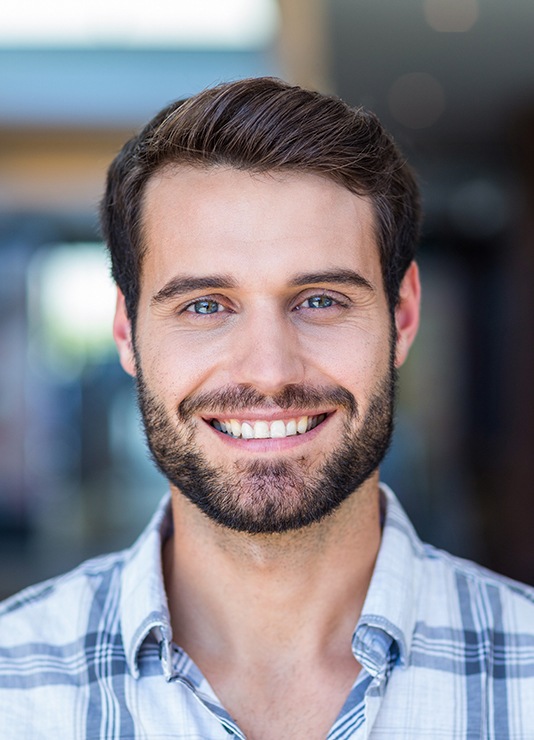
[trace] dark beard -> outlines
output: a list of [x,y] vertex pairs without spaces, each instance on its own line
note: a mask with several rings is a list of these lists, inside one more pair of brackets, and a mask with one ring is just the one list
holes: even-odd
[[[354,430],[360,414],[354,396],[342,387],[331,389],[287,386],[281,394],[267,398],[248,386],[240,386],[213,393],[188,397],[179,404],[175,424],[170,420],[164,406],[147,389],[137,357],[137,382],[138,398],[148,445],[154,461],[165,477],[215,523],[240,532],[271,534],[299,529],[321,520],[335,510],[374,473],[387,451],[392,437],[396,379],[393,362],[372,399],[368,411],[359,428]],[[314,473],[305,469],[305,457],[288,460],[236,460],[230,470],[209,464],[195,444],[195,429],[193,415],[200,413],[231,417],[233,412],[254,407],[304,409],[333,406],[345,408],[347,418],[341,437],[343,441],[326,459],[321,468]]]

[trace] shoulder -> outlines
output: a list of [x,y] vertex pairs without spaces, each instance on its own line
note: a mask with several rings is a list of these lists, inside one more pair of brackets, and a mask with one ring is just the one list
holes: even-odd
[[[534,667],[534,588],[488,570],[472,562],[458,558],[429,546],[424,546],[423,568],[418,604],[418,617],[412,646],[424,663],[432,655],[447,656],[453,663],[463,656],[461,670],[479,673],[509,670],[518,678],[532,678]],[[463,663],[470,663],[469,670]],[[457,665],[454,670],[461,671]]]
[[403,508],[391,490],[382,484],[382,504],[385,509],[383,536],[373,579],[378,575],[380,587],[378,597],[374,591],[370,610],[375,614],[391,614],[390,620],[404,640],[403,653],[413,648],[416,654],[413,658],[421,664],[445,665],[448,671],[459,655],[473,650],[488,657],[488,661],[499,660],[497,645],[504,644],[511,654],[517,648],[522,654],[521,660],[530,661],[529,672],[534,667],[534,588],[493,572],[470,561],[460,558],[421,542]]
[[[411,632],[411,621],[414,617],[416,622],[445,628],[469,630],[479,632],[500,628],[504,625],[511,630],[534,634],[534,588],[493,572],[473,562],[450,554],[421,541],[401,505],[390,488],[381,483],[382,499],[385,509],[385,522],[382,545],[377,562],[385,573],[384,584],[397,585],[395,593],[397,599],[410,614],[410,619],[405,620],[404,631]],[[401,580],[407,588],[400,588],[398,584]]]
[[120,576],[124,562],[124,553],[115,553],[88,560],[70,572],[29,587],[0,603],[0,647],[5,648],[10,646],[36,642],[63,643],[78,639],[90,629],[90,623],[110,607],[110,599],[115,591],[120,592]]
[[84,706],[88,706],[99,668],[107,675],[123,666],[120,642],[119,615],[120,581],[124,558],[120,553],[87,561],[70,572],[23,590],[0,604],[0,717],[4,718],[3,737],[44,737],[86,737]]
[[483,605],[488,611],[488,616],[493,615],[496,619],[503,610],[513,610],[518,617],[523,615],[529,619],[530,626],[534,628],[534,587],[521,583],[489,570],[471,561],[460,558],[428,545],[424,545],[422,550],[424,562],[424,582],[426,587],[435,579],[441,588],[446,587],[445,593],[454,592],[461,605],[466,606],[478,604]]

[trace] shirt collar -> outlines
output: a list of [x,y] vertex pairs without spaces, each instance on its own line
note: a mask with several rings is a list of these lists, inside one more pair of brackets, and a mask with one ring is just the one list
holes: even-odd
[[137,656],[139,649],[149,633],[153,630],[159,635],[164,643],[168,645],[172,637],[169,610],[164,585],[162,563],[162,545],[172,530],[172,519],[169,493],[162,500],[149,524],[128,552],[122,574],[120,605],[120,613],[123,642],[128,666],[131,673],[136,679],[139,675],[137,664]]
[[417,616],[417,607],[421,578],[423,546],[406,514],[391,489],[381,483],[381,497],[386,510],[379,552],[360,618],[353,636],[353,651],[355,656],[371,675],[379,677],[386,674],[392,658],[398,659],[401,665],[406,665]]
[[[416,621],[416,608],[421,579],[423,547],[399,501],[388,487],[381,483],[381,494],[385,512],[381,543],[371,581],[361,614],[353,636],[353,651],[355,656],[372,676],[381,676],[387,672],[392,654],[397,655],[401,664],[406,665]],[[123,640],[129,669],[134,677],[138,677],[137,656],[140,647],[150,632],[154,630],[164,644],[169,645],[172,635],[168,605],[164,586],[162,566],[162,545],[172,531],[172,519],[169,493],[163,499],[147,527],[129,551],[123,568],[120,607]]]

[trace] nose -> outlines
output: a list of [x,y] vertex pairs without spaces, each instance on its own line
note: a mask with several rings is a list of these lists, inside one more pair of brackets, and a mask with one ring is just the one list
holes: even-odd
[[250,385],[266,395],[274,395],[288,385],[302,383],[304,379],[305,365],[296,329],[289,316],[281,310],[269,309],[263,307],[249,314],[236,330],[234,349],[232,353],[232,383]]

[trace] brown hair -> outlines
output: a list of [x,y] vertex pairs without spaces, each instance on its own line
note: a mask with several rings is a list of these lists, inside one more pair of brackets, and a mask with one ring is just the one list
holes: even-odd
[[157,114],[139,134],[126,143],[109,168],[106,191],[101,206],[101,226],[111,255],[112,275],[125,296],[129,318],[135,321],[143,256],[146,249],[142,237],[142,204],[146,183],[155,172],[172,163],[206,167],[222,165],[255,172],[286,171],[317,174],[341,184],[355,194],[369,196],[374,207],[384,284],[391,311],[397,303],[400,283],[415,253],[419,233],[420,215],[418,188],[412,173],[393,141],[374,114],[362,108],[351,108],[338,98],[303,89],[272,78],[252,78],[210,88],[188,99],[174,102]]

